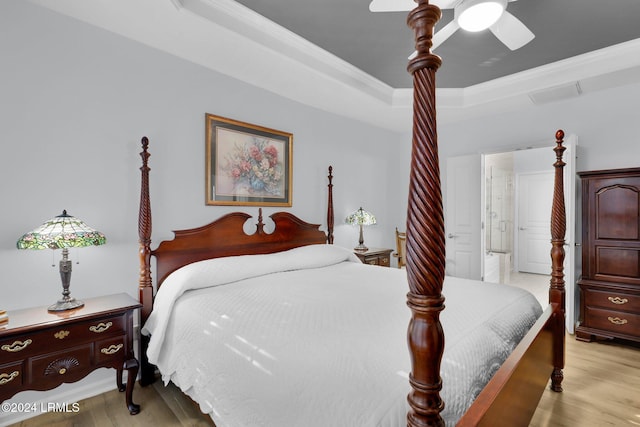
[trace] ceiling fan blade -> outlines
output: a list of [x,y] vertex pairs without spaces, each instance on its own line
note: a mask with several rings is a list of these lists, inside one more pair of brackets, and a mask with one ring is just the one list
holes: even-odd
[[[372,12],[384,12],[407,11],[413,10],[417,5],[416,0],[372,0],[369,6],[369,10]],[[456,3],[460,2],[462,0],[433,0],[429,3],[436,5],[441,9],[449,9],[454,7]]]
[[433,35],[432,40],[432,50],[434,50],[460,28],[458,24],[455,20],[452,20],[439,31]]
[[529,30],[520,20],[510,13],[504,10],[503,14],[497,22],[490,27],[491,32],[503,43],[511,50],[517,50],[525,45],[535,38],[534,33]]
[[414,0],[372,0],[369,6],[369,10],[372,12],[384,12],[405,11],[409,11],[415,8],[417,5]]

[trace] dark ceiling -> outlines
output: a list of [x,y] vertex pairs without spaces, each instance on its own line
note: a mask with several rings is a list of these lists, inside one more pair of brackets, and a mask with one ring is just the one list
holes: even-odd
[[[536,36],[534,40],[517,51],[511,51],[487,30],[480,33],[468,33],[460,29],[435,51],[444,61],[437,75],[437,86],[441,88],[463,88],[550,63],[634,39],[640,38],[640,0],[518,0],[508,4],[507,10],[522,21]],[[235,0],[239,3],[255,11],[395,88],[408,88],[412,86],[411,76],[406,72],[407,58],[413,51],[413,34],[406,24],[407,12],[373,13],[368,10],[370,0]],[[436,27],[436,31],[453,19],[453,10],[443,10],[443,17]]]

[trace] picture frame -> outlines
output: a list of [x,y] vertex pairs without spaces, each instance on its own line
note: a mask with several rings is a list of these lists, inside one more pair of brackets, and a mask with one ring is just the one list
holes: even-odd
[[293,134],[206,113],[206,205],[281,206],[279,207],[292,207],[293,157]]

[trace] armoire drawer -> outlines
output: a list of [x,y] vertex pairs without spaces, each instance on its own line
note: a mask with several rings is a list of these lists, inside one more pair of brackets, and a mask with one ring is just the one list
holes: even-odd
[[609,291],[605,291],[590,289],[584,289],[584,298],[586,306],[591,307],[598,307],[624,311],[636,312],[636,313],[640,312],[640,295],[629,294],[613,290]]
[[618,334],[622,334],[636,336],[640,337],[640,315],[626,312],[602,309],[591,307],[586,307],[584,320],[587,327],[614,332]]

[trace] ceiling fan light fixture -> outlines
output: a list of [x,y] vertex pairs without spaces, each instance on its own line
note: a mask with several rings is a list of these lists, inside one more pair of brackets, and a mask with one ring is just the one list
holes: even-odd
[[471,32],[476,32],[484,30],[488,28],[496,22],[502,15],[506,8],[507,0],[465,0],[454,8],[454,12],[455,18],[459,26],[464,29]]

